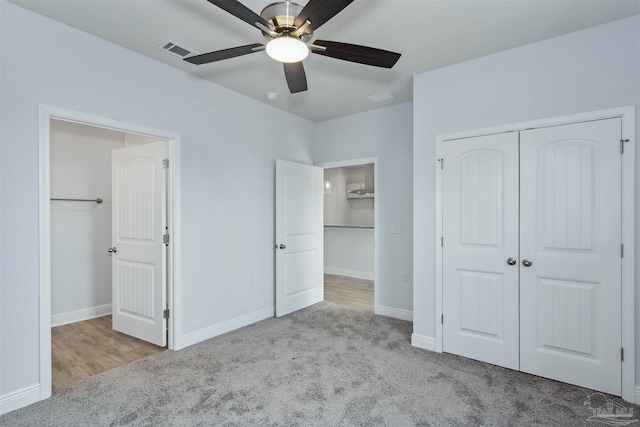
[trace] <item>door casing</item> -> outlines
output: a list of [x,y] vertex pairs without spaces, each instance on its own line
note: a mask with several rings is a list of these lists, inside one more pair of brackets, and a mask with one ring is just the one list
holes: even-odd
[[435,294],[434,313],[435,335],[435,352],[443,352],[443,330],[441,319],[443,312],[443,253],[441,242],[443,222],[442,201],[442,181],[440,161],[443,145],[452,140],[501,133],[522,131],[533,128],[539,128],[612,118],[621,118],[623,139],[629,141],[624,143],[624,153],[621,157],[622,165],[622,243],[624,247],[624,256],[622,260],[622,326],[622,345],[624,349],[624,359],[622,363],[622,399],[635,403],[635,307],[634,272],[635,260],[634,242],[635,164],[635,106],[629,106],[614,109],[610,109],[499,126],[453,133],[437,135],[435,142],[435,234]]
[[168,348],[176,350],[181,348],[180,340],[181,322],[181,239],[180,148],[181,136],[176,133],[57,107],[48,105],[40,104],[39,109],[39,307],[40,319],[39,324],[40,400],[46,399],[52,395],[51,342],[51,227],[50,202],[50,120],[60,120],[127,133],[137,134],[167,141],[169,162],[167,215],[171,239],[167,256],[167,302],[170,313],[168,325]]

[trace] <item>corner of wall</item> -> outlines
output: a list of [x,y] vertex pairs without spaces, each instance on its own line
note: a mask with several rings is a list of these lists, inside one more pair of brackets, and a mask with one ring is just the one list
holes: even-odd
[[413,322],[413,313],[412,311],[395,308],[386,306],[376,305],[374,309],[375,314],[393,318],[401,320],[409,321]]
[[0,396],[0,415],[7,413],[32,404],[41,400],[40,384],[36,384],[31,386],[5,394],[5,395]]
[[415,347],[431,351],[436,351],[436,343],[435,338],[413,333],[411,337],[411,345]]
[[173,350],[180,350],[198,343],[249,325],[269,318],[273,317],[275,313],[275,307],[271,306],[254,312],[231,319],[190,333],[185,334],[178,338]]

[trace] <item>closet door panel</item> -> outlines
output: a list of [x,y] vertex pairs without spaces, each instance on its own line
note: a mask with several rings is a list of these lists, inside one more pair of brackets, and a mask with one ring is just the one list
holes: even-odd
[[521,370],[530,373],[619,395],[621,391],[620,363],[621,331],[621,276],[620,232],[621,228],[621,184],[619,143],[620,137],[620,119],[609,119],[526,131],[521,133],[520,234],[520,252],[522,260],[531,260],[531,265],[520,264]]
[[448,352],[518,370],[518,266],[506,263],[508,258],[518,259],[518,133],[511,133],[472,138],[446,142],[444,146],[443,195],[443,209],[445,216],[443,223],[443,310],[444,314],[443,335],[443,350]]

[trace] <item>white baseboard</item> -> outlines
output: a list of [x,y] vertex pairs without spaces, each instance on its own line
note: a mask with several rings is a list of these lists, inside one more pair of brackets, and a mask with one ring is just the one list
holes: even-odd
[[406,310],[390,307],[378,305],[374,307],[374,312],[375,314],[407,321],[413,321],[413,311]]
[[101,306],[92,307],[75,311],[53,315],[51,317],[51,326],[54,327],[77,322],[112,314],[112,304],[106,304]]
[[640,386],[638,385],[636,385],[635,390],[635,402],[632,403],[635,403],[636,405],[640,405]]
[[370,280],[374,280],[374,272],[366,272],[354,270],[344,269],[324,266],[324,273],[328,274],[344,276],[362,279]]
[[412,346],[431,351],[436,351],[436,345],[435,338],[421,335],[413,333],[411,338],[411,342]]
[[40,385],[37,384],[32,386],[28,387],[12,392],[0,396],[0,415],[4,414],[29,405],[39,401],[41,396],[40,393]]
[[197,331],[185,334],[179,339],[176,350],[182,349],[206,340],[226,333],[265,319],[273,317],[275,313],[275,307],[269,307],[264,309],[225,321],[202,329]]

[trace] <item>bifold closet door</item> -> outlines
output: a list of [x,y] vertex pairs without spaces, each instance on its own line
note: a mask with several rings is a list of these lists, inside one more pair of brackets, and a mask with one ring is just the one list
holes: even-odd
[[621,391],[621,160],[619,149],[621,121],[617,118],[524,131],[520,135],[520,240],[520,312],[521,336],[520,367],[522,371],[618,395]]
[[443,351],[617,395],[621,394],[621,160],[619,149],[622,122],[617,118],[449,141],[443,144],[442,198],[443,216]]
[[515,369],[519,369],[518,350],[519,342],[518,285],[518,133],[507,133],[445,142],[443,149],[443,275],[443,351]]

